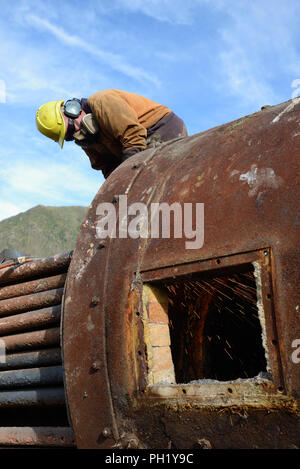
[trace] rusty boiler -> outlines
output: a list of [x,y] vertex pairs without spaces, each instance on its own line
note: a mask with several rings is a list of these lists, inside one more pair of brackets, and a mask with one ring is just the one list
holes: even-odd
[[[235,121],[189,137],[172,141],[140,153],[117,168],[100,189],[92,203],[81,229],[68,273],[64,301],[62,326],[65,385],[70,418],[79,448],[198,448],[204,445],[214,448],[300,448],[299,407],[300,381],[299,210],[300,102],[297,98]],[[99,240],[99,208],[108,203],[115,207],[117,225],[122,225],[125,196],[127,207],[140,202],[149,209],[163,203],[202,207],[203,239],[188,250],[186,237],[175,236],[175,217],[171,218],[171,236],[125,236],[121,233]]]
[[[137,154],[118,167],[101,187],[90,206],[80,231],[67,273],[62,296],[51,305],[62,305],[60,328],[61,362],[53,359],[58,347],[57,334],[59,307],[41,313],[49,320],[47,338],[45,343],[53,370],[44,376],[44,397],[50,406],[55,385],[60,397],[54,405],[61,405],[62,371],[66,410],[70,428],[61,415],[60,432],[64,431],[65,441],[78,448],[213,449],[300,448],[300,393],[299,200],[300,102],[297,98],[201,133],[169,142]],[[5,299],[1,310],[6,319],[0,323],[12,354],[20,351],[17,335],[22,329],[16,317],[24,314],[23,301],[14,301],[16,310],[9,310],[9,299]],[[107,238],[103,237],[103,218],[110,210],[115,227]],[[38,328],[37,312],[46,303],[35,298],[32,319]],[[152,219],[160,221],[159,232],[153,233]],[[1,276],[3,288],[14,282],[12,273],[9,281]],[[63,288],[55,281],[50,288]],[[55,434],[55,428],[50,426],[49,433]]]

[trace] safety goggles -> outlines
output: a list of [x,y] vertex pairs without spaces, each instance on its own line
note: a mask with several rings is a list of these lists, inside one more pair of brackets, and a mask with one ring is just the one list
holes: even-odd
[[67,131],[65,136],[65,140],[67,141],[71,141],[74,139],[74,135],[73,135],[76,130],[75,127],[74,120],[79,117],[80,114],[82,110],[81,100],[74,98],[69,100],[68,100],[64,103],[63,107],[63,111],[66,117],[68,117],[68,124]]
[[74,119],[78,118],[82,110],[81,100],[80,100],[76,98],[72,98],[74,99],[67,100],[64,104],[63,110],[65,115],[69,118]]

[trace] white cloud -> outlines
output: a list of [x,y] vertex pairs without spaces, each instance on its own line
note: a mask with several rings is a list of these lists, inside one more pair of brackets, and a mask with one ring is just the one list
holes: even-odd
[[5,103],[6,101],[6,85],[4,80],[0,80],[0,103]]
[[[199,6],[211,3],[211,0],[185,0],[184,2],[180,0],[116,0],[116,5],[125,10],[134,12],[138,12],[148,16],[158,21],[181,25],[191,25],[195,20],[195,11]],[[217,2],[220,0],[215,0],[213,1]]]
[[2,28],[0,30],[0,41],[6,45],[0,48],[0,67],[1,73],[0,78],[4,80],[6,87],[6,100],[7,104],[15,103],[22,104],[31,104],[38,100],[46,99],[50,96],[56,96],[68,97],[70,93],[78,91],[79,86],[76,84],[75,79],[68,78],[69,72],[58,67],[60,60],[60,55],[46,56],[43,50],[39,47],[33,48],[27,46],[16,38],[9,37],[9,32]]
[[[220,31],[222,35],[221,47],[218,57],[220,65],[220,71],[223,75],[223,88],[226,94],[238,97],[242,105],[252,107],[267,104],[276,104],[284,99],[289,99],[291,95],[282,93],[284,83],[276,87],[278,80],[286,79],[286,92],[289,92],[290,80],[287,75],[291,73],[300,73],[299,65],[300,65],[299,55],[295,48],[293,34],[296,30],[295,15],[295,2],[288,5],[280,0],[274,1],[252,2],[246,7],[235,0],[228,3],[226,12],[229,17],[229,21],[222,25]],[[282,94],[277,91],[279,87]],[[222,8],[226,8],[225,3]]]
[[154,74],[148,73],[141,68],[130,65],[122,56],[110,52],[104,51],[97,47],[95,47],[78,36],[67,33],[64,29],[53,24],[47,20],[39,17],[33,14],[28,14],[25,19],[34,27],[48,31],[60,41],[69,46],[80,49],[98,58],[113,69],[114,69],[136,80],[149,82],[158,87],[160,86],[160,82]]
[[115,48],[120,50],[120,44],[124,45],[128,37],[127,31],[111,28],[110,18],[102,23],[95,17],[91,19],[91,24],[85,23],[78,29],[83,35],[68,33],[69,21],[73,17],[73,24],[79,24],[88,15],[85,9],[75,7],[69,15],[63,15],[70,7],[66,4],[62,4],[63,12],[61,16],[64,20],[63,27],[61,21],[57,21],[51,7],[51,2],[47,5],[26,0],[26,2],[17,2],[14,9],[9,9],[7,5],[3,6],[0,22],[0,41],[3,45],[0,49],[0,80],[6,85],[5,96],[7,105],[16,104],[30,106],[54,99],[66,99],[72,96],[88,96],[98,90],[115,86],[115,82],[129,79],[137,85],[152,89],[159,89],[161,83],[155,71],[151,71],[151,66],[147,69],[148,62],[144,68],[138,54],[132,54],[130,48],[126,54],[114,53]]
[[14,216],[20,213],[21,212],[31,208],[31,206],[30,205],[22,204],[16,205],[12,203],[3,201],[0,201],[0,221],[7,218]]
[[89,177],[88,174],[83,174],[80,169],[73,164],[49,162],[36,162],[34,166],[29,165],[26,161],[19,161],[0,170],[0,176],[6,183],[5,190],[15,194],[17,193],[25,199],[29,197],[40,201],[47,200],[51,203],[70,204],[75,203],[76,199],[85,200],[86,203],[90,203],[91,194],[96,194],[100,186],[100,172],[99,175],[99,182]]
[[226,88],[227,94],[231,94],[239,98],[243,104],[255,105],[261,106],[267,104],[273,104],[276,100],[276,96],[272,88],[257,68],[253,67],[254,63],[249,57],[246,50],[238,45],[234,39],[230,38],[228,41],[228,47],[226,51],[221,52],[219,58],[222,69],[224,81],[222,85]]
[[151,17],[159,21],[187,25],[192,22],[191,13],[191,8],[189,2],[185,1],[183,6],[181,1],[172,0],[171,2],[168,0],[151,0],[147,2],[143,0],[118,0],[117,3],[122,8],[130,10],[134,12],[139,12]]

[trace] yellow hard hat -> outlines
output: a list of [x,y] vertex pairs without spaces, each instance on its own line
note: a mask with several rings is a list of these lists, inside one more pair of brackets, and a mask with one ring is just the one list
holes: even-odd
[[64,119],[62,114],[61,107],[64,103],[64,99],[59,101],[52,101],[45,104],[39,107],[36,114],[36,124],[39,131],[44,135],[59,143],[62,149],[66,132],[66,128]]

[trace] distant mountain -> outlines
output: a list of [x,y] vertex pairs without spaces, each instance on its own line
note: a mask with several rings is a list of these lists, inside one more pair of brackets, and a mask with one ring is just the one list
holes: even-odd
[[51,207],[39,205],[29,210],[4,220],[0,222],[0,252],[4,249],[13,249],[19,251],[25,255],[30,256],[46,257],[74,249],[79,230],[87,211],[87,207],[76,206],[62,207]]

